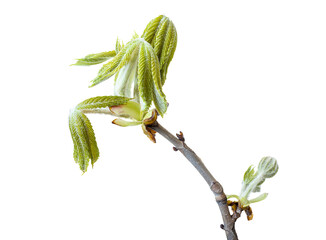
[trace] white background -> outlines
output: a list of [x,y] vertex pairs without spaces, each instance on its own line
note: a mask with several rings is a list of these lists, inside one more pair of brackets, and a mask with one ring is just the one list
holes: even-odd
[[325,199],[326,123],[325,65],[326,61],[326,8],[325,1],[289,1],[285,0],[263,1],[80,1],[5,1],[0,4],[1,36],[0,40],[1,118],[0,213],[0,239],[7,240],[33,239],[40,240],[172,239],[225,239],[224,233],[219,227],[222,220],[213,196],[202,178],[180,153],[172,152],[172,147],[162,136],[157,136],[157,144],[153,144],[143,135],[140,127],[121,128],[112,124],[109,116],[90,116],[96,135],[101,155],[94,168],[82,175],[72,156],[73,148],[68,127],[68,110],[86,98],[112,94],[112,79],[93,88],[88,88],[89,81],[95,77],[100,66],[84,67],[69,67],[75,59],[91,53],[113,50],[117,36],[126,43],[135,31],[140,34],[151,19],[163,13],[174,21],[178,32],[178,46],[163,89],[170,104],[167,115],[159,122],[173,133],[182,130],[189,146],[193,148],[218,180],[222,183],[227,194],[237,194],[240,190],[243,173],[250,164],[257,164],[263,156],[270,155],[278,159],[280,168],[278,174],[263,185],[262,191],[270,194],[265,201],[253,205],[254,219],[249,223],[244,216],[236,222],[239,239],[322,239],[324,234]]

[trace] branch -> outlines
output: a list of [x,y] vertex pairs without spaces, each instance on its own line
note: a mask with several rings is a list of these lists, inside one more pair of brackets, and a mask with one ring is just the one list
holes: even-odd
[[190,162],[197,170],[205,180],[210,187],[211,191],[214,193],[216,201],[219,207],[223,219],[224,225],[221,225],[221,228],[224,229],[228,240],[238,240],[238,238],[235,229],[235,222],[238,216],[233,215],[232,217],[230,214],[227,202],[227,198],[223,190],[222,186],[212,175],[206,167],[202,161],[196,154],[196,153],[185,144],[185,140],[181,131],[176,137],[169,132],[156,121],[152,124],[147,126],[163,136],[165,138],[174,145],[173,149],[176,151],[180,151]]

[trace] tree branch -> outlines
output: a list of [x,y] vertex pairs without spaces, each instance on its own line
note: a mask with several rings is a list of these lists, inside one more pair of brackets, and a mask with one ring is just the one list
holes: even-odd
[[224,229],[228,240],[238,240],[238,238],[235,229],[235,222],[237,218],[233,218],[230,214],[227,202],[227,198],[223,190],[222,186],[212,175],[206,167],[202,161],[196,154],[196,153],[185,144],[185,140],[183,136],[182,132],[175,137],[156,121],[152,125],[146,125],[161,135],[174,145],[174,151],[180,151],[190,162],[197,170],[205,180],[210,187],[215,196],[216,201],[218,205],[223,219],[224,225],[221,225],[221,228]]

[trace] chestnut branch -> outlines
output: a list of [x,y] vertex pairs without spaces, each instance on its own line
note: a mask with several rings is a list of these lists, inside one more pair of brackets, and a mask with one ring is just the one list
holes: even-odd
[[182,131],[176,137],[169,132],[161,125],[156,121],[155,122],[147,126],[161,135],[166,139],[175,147],[172,148],[176,151],[180,151],[189,161],[197,170],[205,180],[209,186],[215,197],[215,199],[219,207],[222,217],[224,224],[221,225],[221,228],[224,229],[228,240],[236,240],[238,239],[235,228],[235,222],[240,215],[240,213],[231,215],[229,211],[227,199],[222,186],[213,176],[206,167],[202,161],[193,150],[186,145],[184,137]]

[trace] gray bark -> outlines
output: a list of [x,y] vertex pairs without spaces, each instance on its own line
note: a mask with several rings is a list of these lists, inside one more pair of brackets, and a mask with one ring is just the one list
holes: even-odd
[[232,218],[230,214],[229,209],[227,203],[227,199],[222,186],[212,175],[206,167],[202,161],[193,150],[186,145],[183,136],[181,132],[179,136],[177,133],[178,138],[173,135],[169,132],[157,122],[154,122],[151,126],[147,126],[154,130],[161,135],[171,143],[174,145],[174,151],[180,151],[189,161],[197,170],[205,180],[214,194],[215,198],[220,210],[224,224],[220,227],[225,230],[227,240],[237,240],[238,238],[235,229],[235,222],[236,218]]

